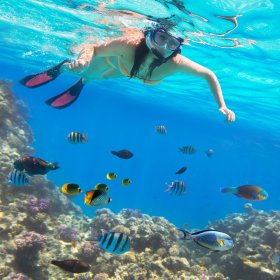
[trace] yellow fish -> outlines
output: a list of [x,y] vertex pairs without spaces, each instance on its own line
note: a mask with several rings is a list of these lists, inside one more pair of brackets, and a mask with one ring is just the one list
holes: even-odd
[[128,178],[122,180],[122,184],[123,186],[127,186],[131,184],[132,181]]
[[106,178],[109,180],[115,180],[117,178],[117,174],[113,172],[110,172],[106,174]]
[[67,183],[65,184],[61,187],[61,191],[65,194],[72,195],[76,195],[82,192],[82,191],[79,186],[78,184],[71,183]]
[[94,190],[101,190],[108,191],[109,189],[107,185],[102,183],[99,183],[95,185]]

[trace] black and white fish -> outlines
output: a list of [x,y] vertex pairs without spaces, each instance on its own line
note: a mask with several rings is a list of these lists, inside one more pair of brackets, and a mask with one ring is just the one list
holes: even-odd
[[104,232],[106,233],[101,233],[101,234],[98,238],[99,244],[98,242],[98,247],[106,251],[107,252],[114,254],[121,254],[126,252],[130,250],[130,240],[129,236],[124,233],[120,232]]
[[187,145],[189,146],[184,146],[178,149],[179,151],[185,154],[192,154],[196,153],[196,151],[195,147],[191,146],[193,145]]
[[163,135],[167,133],[167,130],[165,126],[163,125],[159,125],[155,127],[157,133]]
[[67,137],[67,139],[70,143],[75,144],[81,144],[87,142],[88,142],[87,137],[87,136],[81,133],[77,132],[70,132]]
[[8,176],[8,180],[7,184],[11,184],[17,186],[24,186],[28,184],[29,182],[28,176],[25,172],[17,170],[18,169],[13,169],[9,172]]
[[186,192],[186,186],[184,182],[180,180],[177,180],[173,181],[170,185],[166,183],[168,187],[165,191],[166,192],[170,192],[170,194],[173,194],[179,196],[184,195]]
[[85,196],[84,199],[84,203],[89,206],[102,206],[106,205],[112,201],[112,200],[109,196],[106,190],[95,189],[93,190],[87,191]]

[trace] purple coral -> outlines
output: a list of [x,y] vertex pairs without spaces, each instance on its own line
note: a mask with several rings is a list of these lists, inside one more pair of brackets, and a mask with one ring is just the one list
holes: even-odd
[[77,235],[77,230],[64,224],[60,224],[58,227],[58,233],[61,239],[66,242],[76,242],[78,240]]
[[40,198],[42,199],[33,198],[29,200],[28,205],[28,209],[30,213],[35,214],[39,213],[40,212],[48,212],[50,209],[50,201],[48,199]]
[[31,231],[26,233],[19,238],[14,241],[16,245],[18,250],[22,252],[25,252],[29,254],[35,254],[39,252],[44,246],[46,242],[46,237],[33,231]]
[[80,248],[80,254],[81,258],[88,261],[92,261],[94,257],[96,257],[98,253],[100,250],[96,245],[91,242],[86,242],[82,244]]

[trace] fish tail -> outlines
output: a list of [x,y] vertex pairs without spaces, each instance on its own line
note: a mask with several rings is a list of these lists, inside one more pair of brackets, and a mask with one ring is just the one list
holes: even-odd
[[166,188],[165,192],[169,192],[172,187],[172,185],[170,185],[166,182],[165,184],[167,185],[167,190]]
[[114,155],[117,155],[117,152],[115,151],[110,152]]
[[183,240],[190,240],[191,239],[190,232],[186,231],[187,230],[177,228],[177,230],[182,232],[182,236],[178,239]]
[[222,188],[220,189],[222,193],[235,193],[235,192],[234,188],[228,187],[224,188]]
[[88,133],[87,133],[85,134],[84,135],[84,141],[88,143]]

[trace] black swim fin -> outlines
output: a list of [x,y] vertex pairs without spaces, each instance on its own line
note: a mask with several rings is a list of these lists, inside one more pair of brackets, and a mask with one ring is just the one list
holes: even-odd
[[62,93],[51,98],[45,101],[45,103],[46,103],[54,108],[58,109],[62,109],[67,107],[73,103],[77,100],[85,84],[83,82],[81,77],[75,84],[68,89]]
[[45,84],[55,79],[59,76],[61,72],[60,71],[61,66],[65,63],[70,63],[70,61],[68,58],[57,65],[45,71],[40,73],[27,76],[19,81],[21,84],[29,88],[35,88]]

